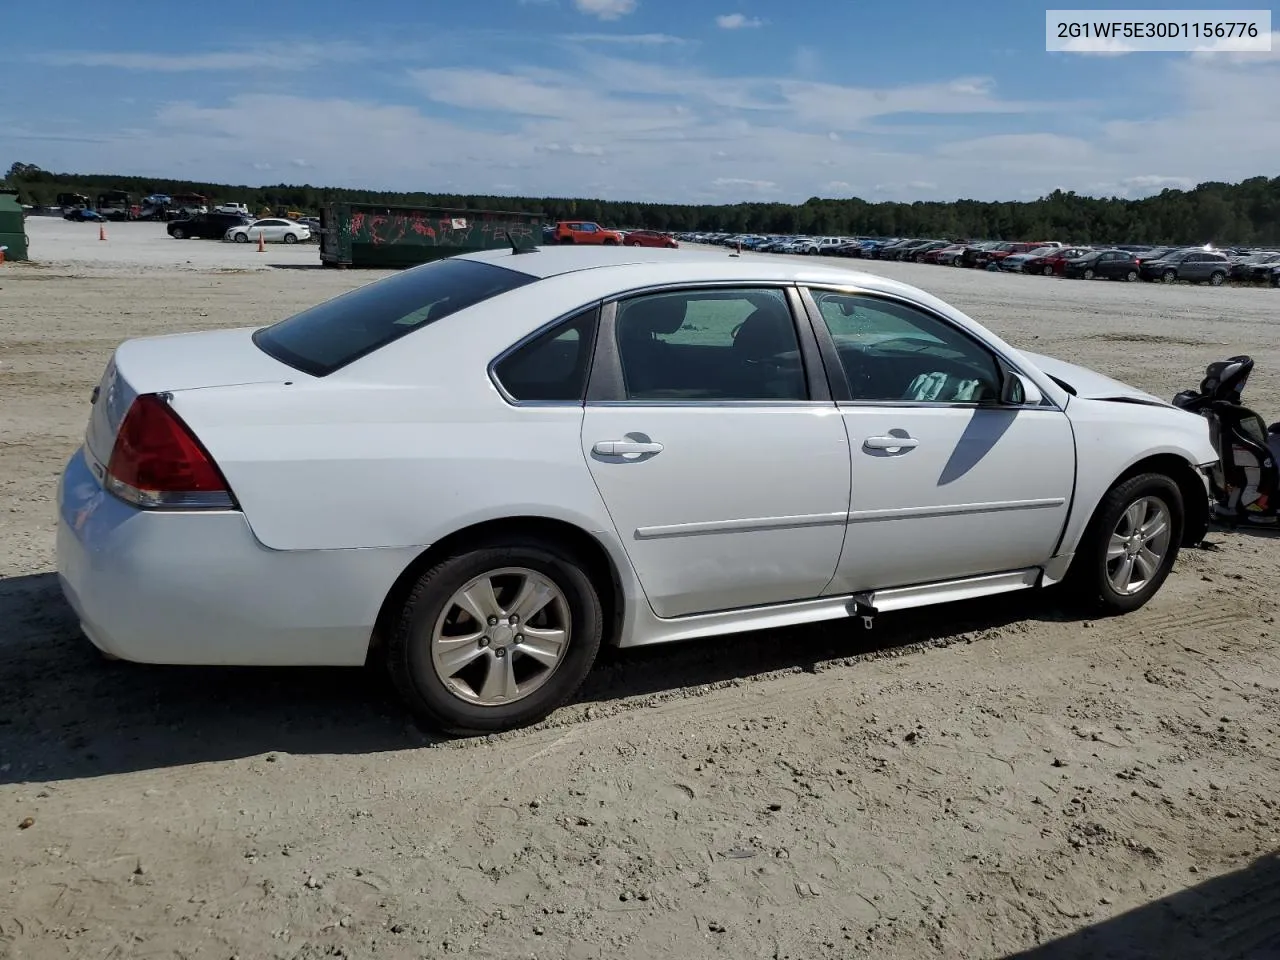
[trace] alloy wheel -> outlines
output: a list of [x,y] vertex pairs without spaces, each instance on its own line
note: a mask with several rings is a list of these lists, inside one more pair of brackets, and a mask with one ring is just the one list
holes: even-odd
[[1168,506],[1160,498],[1149,496],[1134,501],[1122,514],[1108,541],[1106,558],[1107,576],[1113,588],[1121,595],[1132,595],[1141,592],[1158,572],[1170,547],[1172,524]]
[[469,581],[452,595],[434,626],[431,639],[431,657],[436,673],[450,692],[464,701],[481,706],[498,706],[521,700],[543,686],[561,664],[568,649],[572,619],[566,595],[547,576],[525,567],[508,567],[490,571]]

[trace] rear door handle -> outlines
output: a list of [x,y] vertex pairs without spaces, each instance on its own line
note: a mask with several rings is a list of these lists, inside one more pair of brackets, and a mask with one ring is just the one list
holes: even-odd
[[624,440],[616,441],[601,441],[594,443],[593,452],[603,456],[619,456],[660,453],[664,448],[660,442],[647,442]]
[[883,450],[893,450],[897,449],[906,450],[914,449],[918,444],[918,440],[911,437],[881,436],[864,439],[864,448]]

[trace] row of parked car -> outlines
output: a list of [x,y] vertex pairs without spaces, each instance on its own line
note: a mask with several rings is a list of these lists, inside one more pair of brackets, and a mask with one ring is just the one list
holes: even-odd
[[166,226],[168,234],[175,239],[213,239],[243,243],[257,243],[260,237],[265,242],[280,242],[289,244],[318,239],[319,221],[313,218],[294,220],[283,218],[265,218],[257,219],[242,213],[212,211],[171,221]]
[[1081,279],[1206,283],[1216,286],[1230,280],[1247,283],[1267,283],[1280,288],[1280,251],[1239,248],[1215,249],[1208,246],[1185,247],[1136,245],[1102,246],[1069,245],[1059,241],[961,241],[938,239],[846,237],[789,237],[711,233],[677,234],[678,239],[696,243],[715,244],[760,252],[837,256],[873,260],[888,260]]

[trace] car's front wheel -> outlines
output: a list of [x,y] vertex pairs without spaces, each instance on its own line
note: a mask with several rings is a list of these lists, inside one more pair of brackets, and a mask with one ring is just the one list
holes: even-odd
[[1128,270],[1125,275],[1125,280],[1128,282],[1135,282],[1140,278],[1137,272],[1133,270]]
[[284,237],[284,242],[287,244],[296,244],[299,239],[298,235],[294,233],[287,233]]
[[387,660],[393,681],[414,715],[427,726],[453,734],[482,735],[534,723],[551,713],[577,691],[595,660],[603,635],[602,605],[592,581],[572,552],[553,543],[521,539],[493,543],[455,554],[428,570],[412,588],[389,643]]
[[1079,545],[1071,572],[1081,599],[1089,606],[1104,613],[1121,613],[1133,611],[1145,605],[1160,588],[1172,568],[1179,551],[1184,528],[1184,507],[1180,489],[1174,480],[1162,474],[1146,473],[1131,478],[1116,485],[1103,497]]
[[1226,278],[1224,273],[1220,271],[1214,271],[1209,278],[1209,283],[1213,286],[1220,286]]
[[180,227],[175,227],[171,232],[171,236],[176,239],[180,239],[180,240],[185,238],[185,231]]
[[1093,269],[1086,269],[1083,275],[1085,280],[1093,280],[1095,277],[1095,273]]
[[1177,279],[1177,272],[1171,269],[1163,272],[1161,278],[1164,283],[1173,284]]
[[247,243],[249,239],[247,233],[241,232],[234,234],[233,238],[236,243]]

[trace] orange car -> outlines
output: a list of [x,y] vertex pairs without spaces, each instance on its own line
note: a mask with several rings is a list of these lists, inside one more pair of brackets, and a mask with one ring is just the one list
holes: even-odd
[[615,231],[605,229],[593,222],[575,221],[561,221],[557,223],[555,234],[555,242],[562,244],[586,244],[619,245],[622,241],[622,235]]
[[646,230],[636,230],[627,232],[623,241],[624,245],[669,248],[678,248],[678,242],[672,237],[656,231]]

